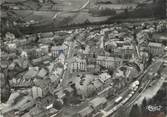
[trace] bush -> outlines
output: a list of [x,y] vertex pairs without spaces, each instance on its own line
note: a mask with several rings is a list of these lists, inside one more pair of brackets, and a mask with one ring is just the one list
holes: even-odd
[[88,12],[90,13],[94,16],[111,16],[109,15],[113,16],[111,15],[116,15],[116,11],[113,9],[108,8],[98,9],[94,9],[96,8],[92,9]]

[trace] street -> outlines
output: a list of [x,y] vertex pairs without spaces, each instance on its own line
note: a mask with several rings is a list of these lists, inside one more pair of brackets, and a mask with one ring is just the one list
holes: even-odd
[[[69,60],[73,55],[74,50],[73,52],[74,48],[74,41],[70,41],[69,47],[68,50],[67,55],[65,59],[65,63],[67,63],[67,69],[64,70],[64,74],[63,75],[61,84],[63,88],[66,88],[69,80],[68,80],[70,73],[69,69],[70,71],[69,64]],[[70,39],[71,40],[77,35],[73,35]]]

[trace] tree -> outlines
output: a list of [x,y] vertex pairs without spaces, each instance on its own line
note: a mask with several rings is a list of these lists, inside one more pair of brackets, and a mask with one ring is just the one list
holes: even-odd
[[148,61],[146,67],[147,67],[153,62],[152,58],[153,60],[153,56],[150,52],[149,55]]
[[109,68],[111,69],[108,69],[108,73],[112,76],[113,76],[114,72],[113,68]]
[[147,109],[146,111],[147,102],[146,98],[144,98],[141,105],[141,109],[142,117],[146,117],[147,115]]
[[158,104],[162,102],[163,99],[166,95],[165,89],[160,89],[157,93],[152,99],[155,100],[152,102]]
[[140,117],[140,113],[141,115],[139,107],[136,103],[132,108],[129,114],[129,117]]
[[124,107],[121,107],[117,112],[115,116],[116,117],[127,117],[127,115],[126,111]]
[[166,41],[162,41],[162,44],[166,46],[167,46],[167,45]]
[[166,0],[158,0],[153,4],[155,5],[154,10],[154,16],[155,16],[159,18],[165,18],[166,14],[166,8],[165,10],[166,6],[165,7],[166,3],[165,5]]
[[63,106],[62,102],[58,100],[55,100],[53,106],[54,108],[60,110]]
[[0,80],[1,86],[0,84],[1,92],[1,102],[3,102],[3,103],[7,101],[9,97],[11,92],[10,91],[10,87],[9,78],[7,76],[7,70],[3,70],[5,71],[0,72]]

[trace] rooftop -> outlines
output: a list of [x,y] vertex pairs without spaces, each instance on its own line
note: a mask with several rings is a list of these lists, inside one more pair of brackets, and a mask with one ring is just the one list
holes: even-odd
[[29,68],[29,70],[24,74],[23,79],[30,79],[36,76],[39,70],[39,68],[37,67],[31,67],[33,68]]
[[138,5],[136,4],[103,4],[105,5],[100,5],[101,7],[106,8],[117,9],[115,10],[125,9],[129,7],[133,7],[134,8]]
[[124,49],[134,49],[132,45],[129,46],[125,45],[124,46],[119,48]]
[[84,59],[82,59],[77,57],[73,57],[70,61],[71,62],[85,62],[86,64],[86,60]]
[[163,40],[167,40],[167,32],[165,33],[157,33],[153,34],[153,39]]
[[103,85],[100,80],[98,80],[100,79],[96,80],[93,82],[95,87],[96,87],[97,90],[99,88]]
[[103,97],[98,97],[90,101],[92,107],[95,108],[101,104],[105,104],[107,101],[107,99]]
[[97,56],[97,60],[101,60],[112,61],[120,60],[120,58],[109,57],[105,56]]
[[162,47],[162,44],[161,43],[157,43],[151,42],[147,45],[149,46],[160,47]]
[[85,108],[78,112],[82,117],[83,117],[92,112],[94,110],[90,107],[85,107]]
[[50,49],[53,50],[63,50],[67,49],[67,46],[63,45],[61,46],[54,46]]
[[104,82],[112,77],[107,73],[103,73],[99,75],[99,79],[103,82]]
[[61,99],[62,98],[66,95],[65,94],[62,90],[58,92],[54,95],[58,95],[56,96]]

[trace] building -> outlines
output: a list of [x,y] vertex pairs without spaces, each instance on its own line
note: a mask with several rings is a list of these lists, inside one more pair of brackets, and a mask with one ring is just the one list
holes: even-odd
[[161,43],[157,43],[151,42],[148,44],[148,49],[149,53],[153,55],[154,56],[162,56],[164,53],[164,47]]
[[99,80],[97,77],[97,75],[87,74],[84,76],[85,75],[79,76],[77,74],[77,77],[74,77],[73,81],[75,84],[75,86],[77,90],[77,94],[79,95],[84,99],[88,97],[91,97],[96,95],[99,91],[103,90],[103,83],[100,81]]
[[105,107],[107,103],[107,99],[103,97],[99,97],[95,98],[89,102],[89,106],[88,106],[84,108],[76,114],[76,117],[92,117],[93,113],[95,113],[99,111],[99,110],[104,108]]
[[117,47],[117,43],[114,41],[108,40],[110,41],[105,42],[105,50],[110,52],[110,53],[114,51],[114,47],[115,49]]
[[76,117],[92,117],[93,112],[93,108],[89,106],[84,108],[76,114]]
[[167,66],[167,51],[166,49],[166,53],[164,57],[163,56],[164,60],[164,66]]
[[87,70],[87,64],[85,59],[75,58],[74,57],[70,63],[70,70],[71,74],[73,72],[86,72]]
[[63,90],[61,90],[55,93],[56,98],[57,98],[63,101],[63,100],[65,97],[66,96]]
[[30,40],[26,39],[19,39],[21,40],[17,40],[16,44],[18,47],[23,46],[24,49],[24,46],[30,44],[32,42]]
[[25,52],[27,52],[28,57],[32,58],[36,58],[37,57],[36,54],[37,56],[36,52],[36,48],[33,48],[29,49],[24,49]]
[[7,45],[10,51],[11,50],[15,50],[17,47],[18,46],[14,43],[8,43]]
[[61,68],[57,67],[51,74],[50,76],[51,82],[55,82],[56,81],[58,83],[63,73],[63,68]]
[[33,86],[31,90],[31,94],[34,99],[39,98],[37,97],[42,97],[43,96],[42,93],[42,89],[39,87]]
[[132,58],[135,52],[135,50],[133,46],[127,46],[123,45],[125,46],[119,47],[114,48],[114,56],[119,57],[123,59],[127,59],[128,60]]
[[46,69],[42,68],[38,73],[37,76],[41,78],[43,78],[47,75],[48,71]]
[[85,58],[88,65],[90,64],[94,64],[95,66],[96,62],[96,57],[97,57],[95,53],[91,53],[93,54],[84,54],[84,57],[82,58]]
[[72,95],[70,96],[73,96],[74,92],[74,89],[72,87],[68,87],[64,89],[64,93],[68,96]]
[[107,99],[103,97],[98,97],[90,101],[90,105],[94,110],[94,112],[97,112],[105,107],[107,103]]
[[9,54],[5,53],[0,53],[1,57],[0,55],[1,62],[2,60],[6,60],[6,58],[15,58],[17,56],[16,53],[11,53]]
[[92,82],[94,87],[95,87],[96,91],[98,92],[103,90],[104,88],[104,86],[102,82],[98,79],[97,79]]
[[41,45],[40,48],[43,53],[48,54],[49,50],[49,46],[47,45]]
[[48,50],[47,46],[44,46],[40,48],[35,48],[37,47],[29,49],[25,49],[23,50],[28,53],[26,54],[31,58],[39,58],[48,54]]
[[64,66],[65,62],[65,57],[64,53],[60,53],[60,54],[57,59],[60,64],[61,62]]
[[15,39],[15,35],[12,33],[8,32],[5,34],[5,38],[8,40],[14,40]]
[[103,66],[107,68],[111,68],[120,66],[122,63],[122,59],[114,57],[101,56],[97,56],[96,60],[96,64]]
[[154,35],[153,33],[152,40],[150,41],[158,43],[167,44],[167,33],[155,33]]
[[110,85],[111,81],[112,81],[111,77],[112,76],[107,73],[103,73],[99,75],[99,79],[103,84],[107,86]]
[[41,38],[47,38],[55,36],[54,35],[54,33],[52,32],[47,32],[45,33],[38,33],[38,36]]
[[78,58],[76,57],[72,59],[69,64],[70,66],[70,70],[71,74],[73,72],[86,72],[95,73],[99,71],[100,71],[100,67],[97,63],[96,65],[96,58],[92,58],[92,57],[85,59],[83,59],[87,57],[82,58]]
[[107,50],[111,55],[112,56],[119,57],[123,59],[127,59],[128,60],[132,58],[135,53],[135,50],[133,46],[129,44],[129,41],[125,42],[127,41],[109,41],[105,43],[105,50]]
[[58,56],[62,53],[66,54],[67,50],[67,46],[63,45],[64,46],[54,46],[51,48],[51,52],[53,57],[57,57]]
[[29,67],[29,70],[24,74],[23,79],[31,79],[35,77],[36,77],[37,73],[38,75],[39,69],[38,67]]
[[148,52],[144,51],[140,51],[140,56],[141,62],[144,66],[144,68],[146,68],[147,62],[149,58],[149,56]]
[[49,44],[54,42],[53,41],[54,37],[50,37],[46,38],[40,38],[38,42],[45,44]]
[[47,60],[50,60],[50,56],[42,56],[42,57],[35,59],[32,60],[32,64],[35,65],[36,65],[43,62]]
[[27,58],[28,56],[27,52],[26,51],[22,51],[20,55],[22,58]]
[[99,92],[98,93],[97,95],[101,97],[106,97],[106,98],[113,94],[114,92],[113,91],[114,89],[111,83],[110,86],[107,87]]

